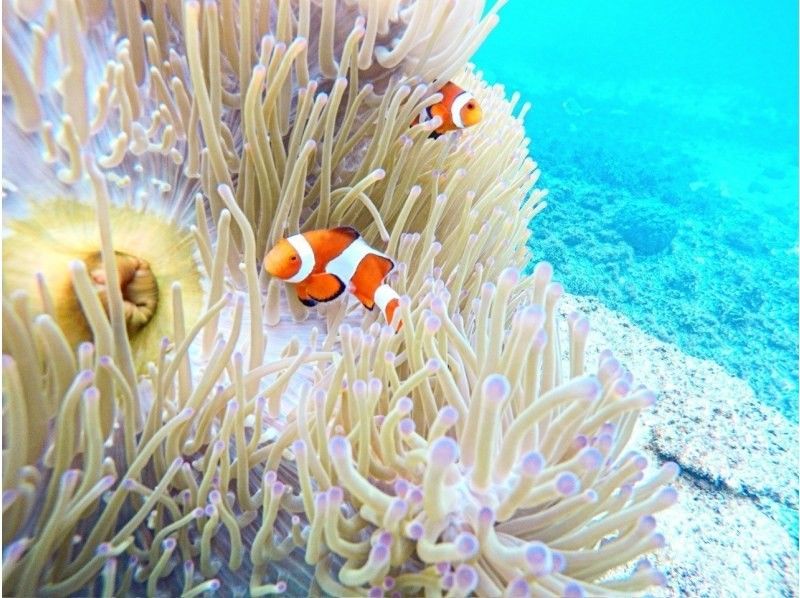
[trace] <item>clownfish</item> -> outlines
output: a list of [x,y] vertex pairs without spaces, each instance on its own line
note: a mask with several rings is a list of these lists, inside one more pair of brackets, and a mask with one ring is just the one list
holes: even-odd
[[[370,311],[377,304],[390,324],[399,303],[399,295],[388,285],[383,282],[395,264],[389,257],[367,245],[356,230],[350,227],[343,226],[331,229],[314,230],[281,239],[265,256],[263,261],[264,267],[269,274],[295,285],[298,298],[304,305],[311,307],[320,302],[331,301],[338,297],[347,289]],[[397,330],[402,325],[398,321]]]
[[437,91],[443,95],[442,100],[437,103],[422,109],[421,113],[412,121],[412,126],[422,122],[423,123],[437,116],[441,119],[442,124],[430,134],[430,138],[437,138],[444,133],[472,126],[480,122],[483,114],[479,104],[472,94],[449,81]]

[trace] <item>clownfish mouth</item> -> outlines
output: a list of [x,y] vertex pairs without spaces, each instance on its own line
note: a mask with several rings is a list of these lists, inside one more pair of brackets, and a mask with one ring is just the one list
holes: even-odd
[[269,275],[280,279],[285,280],[289,278],[293,269],[297,269],[298,264],[296,264],[297,256],[287,256],[280,244],[268,252],[263,259],[263,264],[264,268]]

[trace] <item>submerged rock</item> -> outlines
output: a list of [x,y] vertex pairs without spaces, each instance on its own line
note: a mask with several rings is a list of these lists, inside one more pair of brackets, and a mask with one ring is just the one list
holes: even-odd
[[624,241],[632,247],[637,255],[645,256],[657,254],[668,249],[678,230],[677,222],[667,213],[660,210],[657,205],[651,206],[638,205],[634,210],[627,206],[616,213],[612,226],[616,229]]

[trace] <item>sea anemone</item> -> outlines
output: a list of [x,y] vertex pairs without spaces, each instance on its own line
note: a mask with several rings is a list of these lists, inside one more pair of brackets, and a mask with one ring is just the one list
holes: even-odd
[[[449,291],[440,279],[429,277],[425,295],[418,302],[402,301],[404,339],[374,325],[366,332],[341,326],[342,360],[311,387],[276,444],[293,448],[301,497],[309,501],[304,510],[310,521],[305,561],[316,565],[317,580],[327,594],[349,595],[361,588],[380,596],[385,589],[432,596],[445,589],[450,595],[602,595],[629,594],[663,582],[663,577],[644,560],[628,578],[603,578],[608,571],[664,544],[651,515],[675,503],[675,490],[665,486],[678,473],[674,464],[664,465],[659,472],[641,484],[646,459],[624,450],[639,411],[655,401],[651,391],[633,387],[630,376],[608,352],[602,354],[596,376],[584,376],[583,349],[588,331],[588,321],[576,315],[571,318],[569,375],[562,375],[554,314],[561,287],[550,283],[550,266],[541,263],[529,287],[514,269],[504,269],[496,283],[482,284],[481,296],[463,320],[448,313]],[[517,306],[507,327],[508,301],[514,296]],[[338,582],[329,572],[339,567]]]
[[[35,312],[50,315],[63,333],[70,349],[74,350],[79,344],[103,336],[93,334],[90,322],[96,327],[106,325],[104,316],[85,317],[72,281],[71,268],[85,268],[105,312],[110,310],[106,276],[101,257],[102,249],[95,207],[72,198],[60,197],[31,203],[25,217],[9,219],[3,245],[4,281],[7,295],[24,291],[36,304],[29,307]],[[188,230],[182,231],[173,224],[151,212],[112,203],[109,207],[109,224],[114,233],[113,246],[123,304],[124,319],[133,357],[139,371],[143,370],[147,362],[156,360],[161,339],[176,333],[169,303],[170,288],[177,283],[182,290],[184,317],[194,322],[200,313],[203,294],[191,236]],[[84,264],[72,264],[75,259]]]
[[[524,111],[464,65],[495,22],[499,1],[483,16],[483,2],[389,1],[182,2],[170,1],[91,3],[15,2],[4,31],[4,83],[11,101],[4,113],[6,248],[4,266],[3,581],[10,595],[201,593],[222,588],[228,594],[306,593],[315,587],[329,594],[570,595],[640,591],[664,580],[645,560],[621,578],[607,573],[664,544],[651,515],[674,501],[672,464],[643,482],[644,458],[624,452],[639,411],[655,400],[606,352],[594,376],[587,376],[582,356],[589,324],[580,316],[571,317],[566,373],[554,313],[560,291],[547,264],[525,279],[513,267],[527,263],[527,223],[544,205],[522,125]],[[391,281],[399,293],[403,328],[398,334],[346,298],[307,310],[288,287],[259,270],[264,251],[285,234],[347,223],[399,263]],[[474,92],[487,118],[465,133],[427,139],[436,121],[409,126],[420,109],[437,101],[436,86],[452,78]]]

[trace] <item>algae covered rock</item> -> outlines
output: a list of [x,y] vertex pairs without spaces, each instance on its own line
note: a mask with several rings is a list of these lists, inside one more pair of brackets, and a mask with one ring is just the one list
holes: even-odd
[[661,210],[657,200],[646,200],[634,210],[622,209],[617,212],[614,218],[614,224],[622,239],[632,247],[637,255],[643,256],[654,255],[668,250],[678,230],[678,224],[668,212]]

